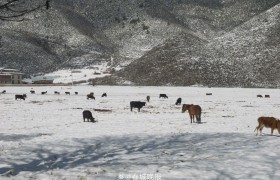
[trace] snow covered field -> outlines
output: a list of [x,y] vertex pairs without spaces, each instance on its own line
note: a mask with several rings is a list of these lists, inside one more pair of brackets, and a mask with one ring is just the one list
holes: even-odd
[[[255,136],[254,130],[257,124],[257,118],[261,116],[269,116],[280,117],[280,90],[276,89],[209,88],[189,87],[140,87],[98,86],[53,86],[29,87],[0,87],[0,92],[5,89],[8,93],[0,95],[1,120],[0,125],[0,179],[65,179],[176,179],[280,179],[280,145],[278,132],[274,130],[274,136],[270,136],[270,129],[264,128],[264,136]],[[178,97],[182,97],[184,103],[199,104],[202,108],[202,124],[190,124],[188,113],[181,113],[181,106],[174,105]],[[136,108],[131,113],[128,102],[135,100],[145,101],[147,95],[151,96],[150,102],[138,112]],[[97,123],[83,122],[82,110],[90,110],[98,121]],[[14,95],[23,93],[27,94],[27,100],[15,100]],[[86,94],[94,91],[96,100],[86,100]],[[256,94],[269,94],[272,98],[257,98]],[[159,93],[165,93],[170,97],[167,99],[159,99]],[[100,98],[103,92],[107,92],[108,98]],[[48,95],[41,95],[41,91],[47,91]],[[53,91],[60,91],[61,95],[55,95]],[[31,88],[36,91],[36,94],[30,94]],[[72,95],[65,95],[64,91],[69,91]],[[212,92],[212,97],[204,94]],[[73,95],[77,91],[80,95]]]

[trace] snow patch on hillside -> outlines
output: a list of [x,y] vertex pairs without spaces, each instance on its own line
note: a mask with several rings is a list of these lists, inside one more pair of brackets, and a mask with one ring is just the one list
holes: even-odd
[[[98,64],[100,65],[89,66],[82,69],[64,69],[41,75],[33,76],[31,76],[31,79],[24,79],[23,81],[30,83],[41,80],[53,80],[53,83],[58,84],[70,84],[72,83],[77,84],[82,83],[86,83],[89,81],[88,80],[106,76],[111,75],[110,72],[110,67],[106,64]],[[117,70],[120,68],[116,68]]]

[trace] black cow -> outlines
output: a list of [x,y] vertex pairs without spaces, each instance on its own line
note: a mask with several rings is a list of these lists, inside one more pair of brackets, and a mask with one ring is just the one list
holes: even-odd
[[70,92],[65,92],[66,95],[70,95]]
[[176,105],[181,105],[182,99],[183,98],[178,98],[175,104]]
[[75,92],[75,95],[78,95],[78,92]]
[[34,90],[30,90],[31,95],[32,94],[35,94],[35,91]]
[[92,113],[88,110],[84,110],[83,113],[83,118],[85,123],[85,119],[87,119],[87,122],[95,122],[95,118],[93,118]]
[[6,90],[4,90],[3,89],[2,94],[5,94],[6,92]]
[[148,103],[150,100],[150,96],[147,96],[146,99]]
[[206,93],[206,95],[212,95],[212,93]]
[[60,92],[56,91],[54,91],[54,94],[60,94]]
[[258,95],[256,96],[262,98],[263,96],[262,95]]
[[145,103],[147,102],[136,101],[132,101],[130,102],[130,106],[131,112],[133,108],[138,108],[139,113],[140,111],[140,109],[147,104]]
[[163,97],[161,98],[167,98],[169,97],[165,94],[160,94],[159,97],[159,98]]
[[41,92],[42,95],[47,94],[47,91],[43,92]]
[[265,98],[270,98],[270,95],[265,95]]
[[101,97],[107,97],[107,93],[103,93]]
[[15,100],[20,99],[26,100],[24,99],[27,98],[26,94],[22,94],[24,95],[15,95]]

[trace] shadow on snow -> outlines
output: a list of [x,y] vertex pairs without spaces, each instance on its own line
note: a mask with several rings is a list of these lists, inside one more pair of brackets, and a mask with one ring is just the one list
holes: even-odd
[[[174,172],[190,177],[202,177],[208,174],[212,178],[249,178],[265,175],[271,179],[275,178],[277,170],[280,164],[278,156],[280,150],[278,140],[275,136],[266,136],[258,137],[253,135],[232,133],[196,133],[192,134],[169,135],[163,136],[135,136],[108,137],[81,139],[71,139],[72,145],[68,142],[60,142],[24,147],[17,151],[17,157],[13,159],[7,158],[7,160],[2,154],[1,161],[0,175],[14,168],[13,176],[23,171],[36,172],[46,172],[53,169],[60,169],[69,170],[75,168],[79,168],[83,169],[97,167],[116,174],[120,172],[134,172],[146,168],[147,173],[162,173],[162,175],[167,177],[170,173]],[[11,135],[4,140],[20,140]],[[48,150],[52,148],[58,147],[63,150],[56,152],[58,150]],[[274,149],[270,149],[273,143]],[[23,152],[22,156],[18,152]],[[244,171],[240,172],[241,168]]]

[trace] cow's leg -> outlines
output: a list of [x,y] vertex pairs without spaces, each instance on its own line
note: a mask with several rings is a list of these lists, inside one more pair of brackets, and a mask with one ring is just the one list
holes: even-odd
[[262,135],[262,131],[264,127],[265,126],[261,126],[259,129],[260,135]]
[[198,117],[199,122],[201,123],[201,114],[199,114]]
[[256,136],[260,135],[259,134],[259,131],[261,127],[261,124],[258,124],[258,126],[256,126],[256,128],[254,132],[257,130],[257,132]]
[[192,124],[192,116],[193,115],[189,114],[191,122]]
[[140,106],[138,109],[138,112],[140,112]]
[[271,129],[271,137],[273,134],[274,129],[272,127]]
[[258,125],[254,131],[254,133],[257,129],[256,137],[257,135],[258,137],[259,131]]

